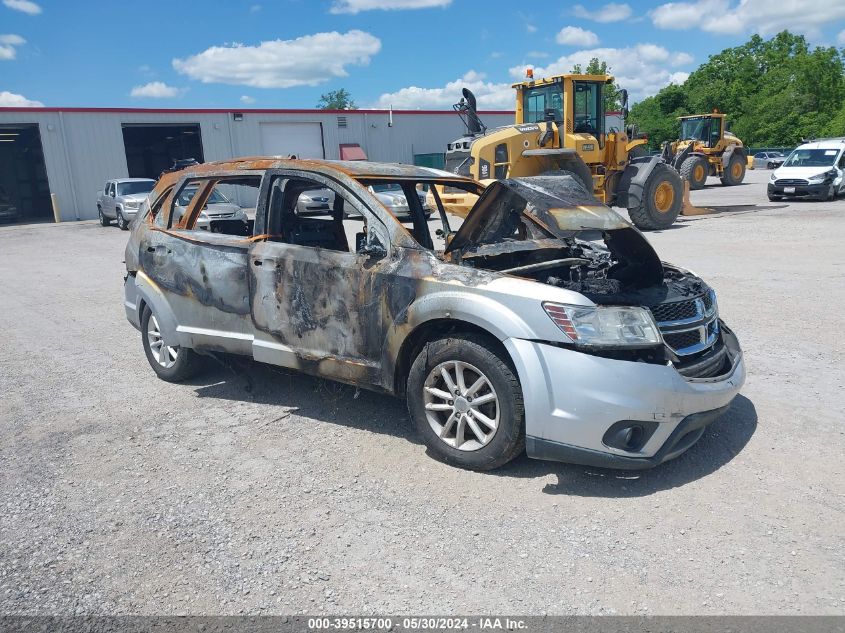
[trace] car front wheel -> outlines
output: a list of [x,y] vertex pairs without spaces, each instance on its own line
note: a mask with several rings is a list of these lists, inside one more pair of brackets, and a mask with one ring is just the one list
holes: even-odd
[[455,336],[431,341],[419,353],[411,366],[407,383],[407,395],[410,414],[421,437],[433,455],[450,464],[472,470],[491,470],[509,462],[524,450],[524,408],[520,383],[504,352],[494,340],[478,336]]
[[203,359],[191,349],[168,345],[164,338],[157,318],[147,305],[142,315],[141,324],[142,340],[145,354],[150,365],[159,378],[169,382],[180,382],[193,376],[202,369]]
[[128,222],[123,215],[121,210],[119,208],[116,212],[116,223],[118,227],[122,230],[128,230]]

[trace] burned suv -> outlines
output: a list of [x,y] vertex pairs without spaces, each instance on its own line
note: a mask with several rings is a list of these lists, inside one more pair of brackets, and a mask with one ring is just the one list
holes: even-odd
[[[199,369],[206,354],[230,353],[406,398],[413,423],[434,455],[450,463],[479,471],[501,466],[525,450],[530,457],[609,467],[646,468],[676,457],[700,439],[706,425],[722,415],[743,384],[745,372],[737,337],[719,318],[716,297],[705,282],[687,270],[662,262],[642,234],[609,208],[598,203],[574,177],[530,178],[497,181],[486,188],[472,180],[424,167],[375,163],[251,158],[196,166],[162,177],[151,196],[150,212],[133,225],[126,253],[125,309],[130,322],[141,331],[144,352],[153,370],[164,380],[181,381]],[[211,220],[211,230],[197,230],[197,220],[214,191],[225,191],[228,198],[256,209],[249,221]],[[463,221],[446,214],[437,189],[458,189],[481,196]],[[373,192],[377,185],[399,186],[409,203],[408,220],[398,220]],[[302,197],[327,189],[332,192],[330,208],[313,212],[299,203]],[[437,207],[428,221],[418,193],[429,190]],[[192,196],[185,208],[174,203],[186,189]]]

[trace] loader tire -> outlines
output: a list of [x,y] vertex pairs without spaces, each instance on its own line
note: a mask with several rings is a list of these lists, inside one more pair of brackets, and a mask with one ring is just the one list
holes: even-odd
[[732,186],[741,184],[743,182],[746,171],[746,159],[741,155],[735,154],[732,155],[728,165],[721,179],[722,184],[726,186]]
[[636,158],[640,158],[648,155],[644,145],[637,145],[639,146],[634,146],[628,154],[628,159],[629,161]]
[[658,230],[667,228],[672,225],[677,218],[681,210],[683,193],[683,182],[678,172],[665,163],[657,163],[643,186],[643,195],[639,198],[642,202],[637,206],[628,208],[630,218],[635,225],[642,230]]
[[706,159],[701,156],[693,155],[687,157],[680,166],[679,172],[682,178],[689,182],[690,190],[698,190],[704,188],[709,172],[709,166]]
[[594,189],[592,175],[589,167],[581,160],[565,161],[561,169],[544,172],[539,175],[546,176],[558,176],[567,175],[572,176],[582,183],[588,193],[593,196]]

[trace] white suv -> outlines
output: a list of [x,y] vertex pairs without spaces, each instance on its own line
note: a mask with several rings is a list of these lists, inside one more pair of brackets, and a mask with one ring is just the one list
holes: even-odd
[[843,192],[845,167],[845,138],[820,139],[806,143],[793,150],[781,166],[772,173],[767,189],[769,201],[779,200],[784,197],[793,197],[814,198],[818,200],[832,200]]

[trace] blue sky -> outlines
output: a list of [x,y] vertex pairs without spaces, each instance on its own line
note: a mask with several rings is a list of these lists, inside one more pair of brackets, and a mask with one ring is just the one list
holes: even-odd
[[570,71],[572,64],[597,55],[609,62],[614,72],[636,101],[672,81],[679,82],[711,54],[743,42],[754,32],[767,36],[785,28],[805,34],[813,44],[845,46],[845,0],[695,0],[667,3],[660,0],[617,2],[516,2],[500,0],[229,0],[225,2],[63,2],[43,0],[0,0],[0,105],[35,105],[76,107],[239,108],[312,108],[324,92],[343,87],[351,92],[359,107],[446,108],[458,98],[461,85],[473,88],[483,109],[512,108],[511,84],[527,66],[536,66],[538,75]]

